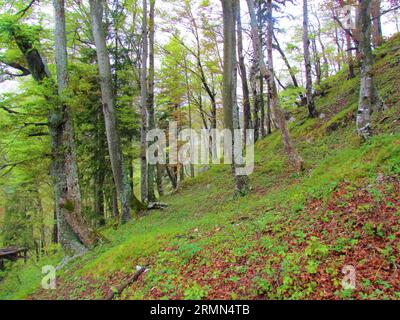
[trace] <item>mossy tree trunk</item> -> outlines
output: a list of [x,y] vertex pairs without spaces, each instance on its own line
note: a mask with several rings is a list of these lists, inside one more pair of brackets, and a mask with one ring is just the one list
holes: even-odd
[[65,13],[64,0],[53,0],[55,16],[55,55],[57,74],[58,93],[60,106],[60,112],[62,116],[62,123],[60,127],[62,144],[63,148],[60,155],[63,160],[62,164],[66,182],[65,186],[65,191],[60,199],[60,205],[63,210],[63,214],[67,222],[79,239],[85,246],[90,247],[94,245],[99,239],[95,232],[89,226],[83,218],[81,195],[79,182],[74,139],[73,118],[71,109],[65,102],[67,96],[68,86],[67,61],[67,45],[65,19]]

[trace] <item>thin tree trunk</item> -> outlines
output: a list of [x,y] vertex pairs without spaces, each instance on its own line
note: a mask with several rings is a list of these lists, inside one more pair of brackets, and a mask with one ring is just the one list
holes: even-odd
[[353,56],[352,51],[351,44],[351,38],[349,34],[347,32],[346,34],[346,45],[347,51],[348,69],[349,67],[348,75],[348,79],[351,79],[355,77],[354,64]]
[[321,60],[319,54],[317,45],[315,36],[311,41],[311,46],[313,54],[314,66],[316,77],[316,84],[318,85],[321,83],[322,75]]
[[259,85],[259,97],[260,117],[260,132],[261,138],[264,138],[266,134],[265,131],[265,111],[264,92],[264,81],[262,75],[259,79],[258,83]]
[[52,238],[52,242],[56,244],[59,242],[58,227],[57,207],[58,207],[57,201],[56,197],[54,203],[53,221]]
[[[232,132],[232,153],[235,149],[234,129],[239,129],[239,117],[236,96],[237,67],[236,58],[236,38],[235,27],[237,20],[238,11],[237,0],[221,0],[223,9],[223,24],[224,46],[223,88],[223,97],[224,127]],[[237,175],[236,170],[238,167],[234,154],[232,157],[232,171],[234,182],[235,196],[244,195],[248,192],[248,177],[245,175]]]
[[[192,130],[192,118],[191,103],[190,90],[188,74],[187,69],[187,60],[185,55],[184,59],[185,69],[185,76],[186,92],[188,107],[188,115],[189,125],[189,129]],[[191,160],[190,165],[190,175],[193,179],[194,175],[194,165]],[[192,145],[192,139],[190,140],[191,148],[191,149],[192,154],[195,147],[195,146]]]
[[327,78],[329,75],[329,62],[326,53],[326,51],[324,43],[322,40],[321,35],[321,24],[320,19],[317,13],[314,10],[313,14],[317,22],[318,26],[318,30],[316,34],[316,36],[318,39],[319,44],[321,48],[321,52],[323,60],[323,64],[321,72],[322,77]]
[[[354,66],[353,56],[352,51],[352,39],[351,34],[349,29],[345,30],[346,50],[346,55],[348,66],[348,79],[351,79],[355,77]],[[343,7],[344,5],[344,0],[339,0],[339,4]],[[354,30],[353,31],[353,37],[355,37],[355,34],[359,34]]]
[[118,196],[116,188],[113,188],[112,193],[112,197],[113,213],[114,217],[118,218],[119,216],[118,198]]
[[[155,0],[150,0],[149,19],[148,33],[149,39],[149,65],[148,82],[147,105],[147,130],[155,129],[154,101],[154,31]],[[148,201],[153,202],[156,200],[154,189],[154,178],[155,166],[151,164],[148,164],[147,187],[147,197]]]
[[102,0],[90,0],[90,10],[92,21],[92,30],[96,48],[102,98],[104,119],[105,123],[109,154],[115,184],[121,205],[122,211],[121,218],[121,222],[124,223],[131,219],[131,204],[135,205],[135,210],[139,209],[139,202],[132,193],[128,175],[125,168],[124,163],[115,107],[115,99],[112,90],[111,70],[108,50],[107,49],[102,20],[103,13]]
[[254,140],[257,141],[259,136],[259,118],[258,114],[259,102],[259,97],[257,85],[257,66],[256,57],[254,57],[250,70],[250,85],[252,93],[253,99],[253,122],[254,136]]
[[271,90],[269,85],[270,85],[268,81],[267,82],[267,112],[266,116],[267,116],[266,120],[267,128],[267,133],[268,135],[272,133],[271,109]]
[[282,134],[282,138],[286,154],[287,154],[289,161],[294,168],[299,171],[303,169],[303,161],[294,148],[288,131],[285,116],[279,106],[278,94],[275,82],[273,65],[272,44],[273,27],[272,12],[272,4],[271,0],[267,0],[267,21],[268,25],[267,40],[268,64],[268,69],[264,60],[258,35],[257,22],[253,5],[252,0],[246,0],[248,6],[251,24],[252,34],[252,39],[254,51],[258,53],[257,56],[258,56],[261,73],[265,79],[269,83],[271,102],[271,109],[275,116]]
[[[265,129],[264,124],[265,118],[264,101],[263,82],[263,78],[258,68],[258,73],[259,78],[257,82],[258,96],[258,109],[260,112],[259,130],[259,134],[263,138],[265,135]],[[263,43],[263,27],[262,29],[263,23],[263,13],[262,6],[263,0],[258,0],[258,10],[257,15],[258,23],[259,39],[261,47],[262,49]],[[240,16],[240,12],[239,10],[239,14]]]
[[317,115],[314,101],[312,93],[312,84],[311,63],[309,46],[310,42],[309,40],[308,23],[308,0],[303,0],[303,50],[305,67],[306,81],[306,92],[307,106],[309,113],[309,117],[316,117]]
[[41,255],[44,255],[45,251],[46,244],[45,227],[44,217],[45,218],[42,202],[42,200],[40,196],[39,188],[38,186],[35,190],[36,195],[37,199],[37,208],[39,224],[40,243]]
[[382,27],[381,20],[381,11],[380,7],[381,3],[381,0],[371,0],[371,10],[370,8],[372,19],[372,43],[374,47],[375,48],[379,46],[383,43]]
[[143,0],[142,35],[142,47],[141,66],[140,79],[141,97],[140,101],[141,119],[140,143],[141,147],[140,149],[141,171],[141,202],[147,202],[148,191],[147,186],[147,169],[146,152],[147,144],[146,140],[147,124],[147,112],[146,108],[147,92],[147,69],[148,47],[148,41],[147,18],[147,0]]
[[104,197],[104,192],[105,170],[106,172],[105,163],[105,148],[104,129],[104,125],[102,119],[101,109],[97,108],[95,112],[95,119],[96,141],[96,151],[94,156],[94,160],[96,165],[96,170],[94,174],[94,211],[100,226],[105,224]]
[[339,72],[341,69],[341,61],[340,57],[342,50],[341,45],[340,47],[339,36],[339,32],[337,27],[335,24],[334,29],[334,37],[336,45],[337,53],[337,65]]
[[358,110],[356,119],[356,123],[358,134],[365,139],[368,139],[371,135],[371,116],[376,100],[376,95],[372,72],[373,58],[371,44],[371,29],[370,10],[371,0],[359,0],[359,10],[360,10],[357,21],[357,26],[360,32],[359,37],[360,63],[360,89]]
[[237,22],[237,42],[238,56],[239,68],[241,79],[242,84],[243,104],[243,120],[244,141],[246,138],[246,130],[252,127],[251,121],[251,117],[249,89],[247,79],[247,75],[243,51],[242,27],[240,15],[240,1],[238,1],[238,10],[239,12]]
[[156,167],[157,171],[156,179],[157,181],[157,190],[160,197],[164,195],[163,184],[162,185],[163,171],[164,171],[161,164],[157,163]]
[[295,73],[288,60],[277,39],[274,32],[273,36],[274,42],[275,43],[274,48],[277,49],[282,58],[287,68],[289,73],[292,80],[293,85],[297,88],[299,87],[296,77]]

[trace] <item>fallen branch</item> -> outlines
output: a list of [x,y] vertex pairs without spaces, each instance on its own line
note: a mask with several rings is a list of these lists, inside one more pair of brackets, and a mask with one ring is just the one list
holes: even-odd
[[28,134],[28,137],[34,137],[47,136],[50,134],[46,132],[38,132],[36,133],[32,133]]
[[165,203],[159,202],[150,202],[147,207],[147,210],[162,209],[164,209],[168,207],[169,206]]
[[105,300],[113,300],[115,296],[120,295],[126,288],[137,280],[141,274],[147,270],[147,266],[142,266],[137,272],[127,279],[125,283],[119,286],[114,290],[110,290],[112,291],[105,297]]

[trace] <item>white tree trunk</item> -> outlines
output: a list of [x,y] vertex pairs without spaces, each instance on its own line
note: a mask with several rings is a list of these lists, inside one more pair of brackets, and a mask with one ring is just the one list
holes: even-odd
[[373,59],[371,44],[371,30],[370,7],[370,0],[359,0],[359,10],[360,10],[357,21],[357,27],[359,31],[359,36],[360,66],[360,85],[359,102],[356,123],[358,134],[365,139],[369,138],[371,134],[371,116],[373,108],[376,103],[376,96],[372,73]]

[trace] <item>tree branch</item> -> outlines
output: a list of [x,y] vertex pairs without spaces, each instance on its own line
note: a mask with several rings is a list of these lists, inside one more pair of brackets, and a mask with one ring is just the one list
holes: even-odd
[[28,5],[28,6],[16,13],[18,14],[15,15],[21,15],[22,18],[26,13],[33,5],[36,1],[37,0],[31,0],[31,1]]
[[36,137],[43,136],[47,136],[50,134],[46,132],[36,132],[38,133],[34,133],[28,134],[28,137]]
[[393,7],[388,9],[381,12],[378,16],[372,18],[378,18],[376,17],[381,16],[390,12],[393,11],[400,9],[400,5]]
[[50,124],[46,122],[39,122],[37,123],[24,123],[24,126],[30,126],[28,125],[39,126],[47,126]]
[[6,71],[4,73],[8,75],[18,77],[22,76],[26,76],[30,74],[30,70],[21,65],[15,62],[7,62],[1,59],[0,58],[0,63],[2,63],[10,67],[21,71],[23,73],[19,74],[14,74],[10,72]]
[[0,105],[0,108],[11,114],[20,114],[22,113],[13,110],[2,105]]
[[358,46],[358,41],[354,36],[352,32],[348,29],[344,27],[344,26],[340,20],[336,15],[333,15],[333,19],[337,22],[344,32],[346,33],[353,39],[354,43],[356,43]]

